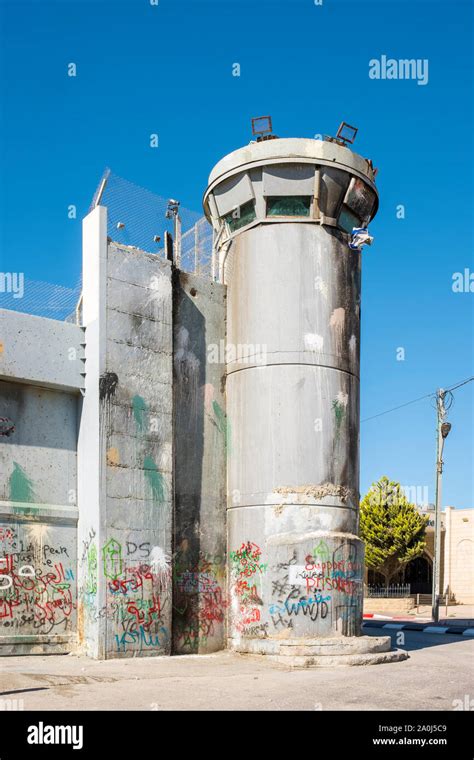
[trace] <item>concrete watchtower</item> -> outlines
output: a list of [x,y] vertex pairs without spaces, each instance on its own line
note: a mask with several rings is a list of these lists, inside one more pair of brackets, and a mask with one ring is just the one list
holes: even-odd
[[204,210],[215,231],[216,277],[227,284],[227,332],[226,383],[228,426],[228,543],[230,592],[229,645],[237,651],[262,653],[299,664],[324,664],[343,658],[345,662],[375,661],[399,658],[402,654],[390,651],[390,639],[361,637],[363,586],[363,545],[358,536],[359,484],[359,393],[361,252],[349,247],[354,228],[364,228],[377,212],[378,198],[371,162],[352,152],[339,140],[288,139],[266,138],[228,154],[212,169],[204,199]]

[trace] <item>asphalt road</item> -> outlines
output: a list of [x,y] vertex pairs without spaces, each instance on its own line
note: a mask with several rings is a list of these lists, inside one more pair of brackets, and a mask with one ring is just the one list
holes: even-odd
[[[0,677],[0,700],[23,700],[18,705],[25,710],[190,710],[376,710],[453,710],[455,706],[474,704],[474,640],[457,635],[443,635],[395,631],[391,634],[394,646],[409,650],[410,659],[397,663],[369,666],[292,670],[255,658],[223,652],[214,655],[132,659],[100,662],[74,656],[3,657]],[[388,635],[390,631],[373,628],[366,635]]]

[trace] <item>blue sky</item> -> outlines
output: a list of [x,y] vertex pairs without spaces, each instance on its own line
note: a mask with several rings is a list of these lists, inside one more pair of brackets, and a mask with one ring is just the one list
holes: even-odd
[[[178,197],[183,205],[198,212],[210,169],[220,157],[250,141],[250,117],[271,113],[275,132],[282,137],[334,134],[342,119],[360,128],[354,148],[379,168],[380,211],[370,228],[376,243],[363,253],[361,415],[363,419],[473,375],[473,292],[453,293],[452,274],[474,268],[472,257],[472,38],[472,4],[458,0],[346,2],[327,0],[317,7],[312,0],[160,0],[156,7],[147,0],[109,0],[0,2],[0,149],[1,271],[24,271],[25,277],[73,286],[80,275],[81,223],[104,167],[165,197]],[[413,487],[428,488],[429,500],[434,501],[435,413],[428,399],[361,424],[361,492],[383,474]],[[473,383],[458,389],[449,418],[454,426],[445,450],[444,504],[470,508],[473,504]],[[415,81],[369,79],[369,60],[382,57],[429,59],[429,81],[424,87]],[[149,148],[150,133],[159,133],[159,149]],[[77,205],[77,220],[68,220],[68,205]],[[66,76],[69,62],[77,63],[77,77]],[[405,219],[396,219],[397,204],[405,205]],[[232,77],[232,64],[240,63],[241,77]],[[405,361],[396,361],[399,347],[405,349]]]

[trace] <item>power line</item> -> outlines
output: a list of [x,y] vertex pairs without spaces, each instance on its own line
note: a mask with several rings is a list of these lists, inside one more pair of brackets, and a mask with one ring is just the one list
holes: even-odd
[[468,383],[469,382],[474,380],[474,376],[472,376],[467,379],[458,383],[458,384],[451,387],[447,389],[445,389],[445,392],[449,392],[458,388]]
[[407,406],[427,398],[433,396],[433,393],[430,393],[423,396],[390,409],[372,416],[361,420],[361,423],[370,420],[384,415]]
[[[405,403],[364,419],[360,423],[365,422],[392,412],[418,402],[424,399],[432,397],[436,395],[436,392],[432,392],[408,402]],[[445,394],[464,385],[473,380],[474,380],[474,375],[461,382],[451,387],[444,390]]]

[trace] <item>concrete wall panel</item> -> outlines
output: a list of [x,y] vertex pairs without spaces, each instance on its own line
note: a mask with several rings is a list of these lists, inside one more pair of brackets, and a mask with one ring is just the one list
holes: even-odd
[[84,335],[82,328],[72,324],[12,311],[0,309],[0,338],[2,345],[0,356],[0,378],[15,379],[21,382],[35,383],[43,386],[78,390],[84,386],[84,351],[83,347]]
[[175,503],[173,590],[173,651],[180,654],[213,652],[223,648],[228,601],[226,589],[225,478],[225,460],[228,437],[228,430],[224,396],[224,362],[214,351],[225,339],[225,287],[192,275],[181,273],[174,280],[174,401]]
[[7,435],[2,436],[0,448],[0,654],[18,654],[69,651],[75,644],[77,604],[77,550],[76,546],[77,500],[76,444],[77,438],[77,397],[69,393],[18,383],[0,381],[0,416],[11,423]]

